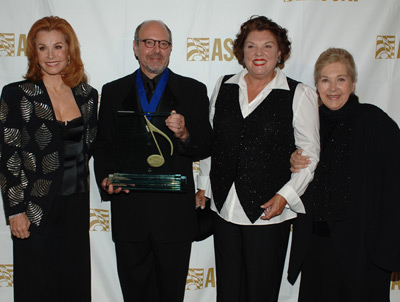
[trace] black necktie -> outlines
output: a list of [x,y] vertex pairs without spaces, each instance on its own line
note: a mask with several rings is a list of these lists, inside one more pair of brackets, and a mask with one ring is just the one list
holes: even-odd
[[155,84],[153,80],[149,79],[149,81],[147,81],[146,88],[146,94],[148,102],[150,103],[152,97],[155,89]]

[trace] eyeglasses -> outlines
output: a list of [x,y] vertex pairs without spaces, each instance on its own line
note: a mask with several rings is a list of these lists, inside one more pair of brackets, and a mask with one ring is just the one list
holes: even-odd
[[153,48],[155,45],[157,41],[160,49],[167,49],[172,43],[168,41],[164,40],[145,39],[144,39],[137,39],[134,41],[139,41],[144,43],[144,45],[148,48]]

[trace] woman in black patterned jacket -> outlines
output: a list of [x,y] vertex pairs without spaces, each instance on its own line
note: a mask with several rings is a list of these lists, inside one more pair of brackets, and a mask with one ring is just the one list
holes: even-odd
[[73,29],[66,20],[56,17],[46,17],[35,22],[28,35],[28,71],[24,81],[9,84],[3,88],[0,106],[0,180],[5,212],[9,222],[13,239],[14,259],[14,301],[91,301],[89,226],[89,172],[88,163],[96,133],[98,92],[88,85],[80,55],[79,43]]

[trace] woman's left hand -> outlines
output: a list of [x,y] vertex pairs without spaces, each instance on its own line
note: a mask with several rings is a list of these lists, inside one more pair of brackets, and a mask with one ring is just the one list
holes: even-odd
[[286,199],[277,193],[273,198],[272,198],[266,203],[261,206],[264,210],[265,215],[260,217],[263,220],[269,220],[274,217],[280,215],[283,211],[287,203]]
[[294,152],[293,152],[290,158],[290,162],[291,166],[290,171],[293,173],[299,173],[301,169],[307,168],[308,166],[311,162],[309,157],[307,156],[303,156],[302,153],[303,150],[302,149],[298,149]]
[[29,228],[31,223],[27,217],[25,213],[22,214],[14,217],[10,219],[10,228],[12,233],[16,238],[23,239],[29,238],[30,234]]

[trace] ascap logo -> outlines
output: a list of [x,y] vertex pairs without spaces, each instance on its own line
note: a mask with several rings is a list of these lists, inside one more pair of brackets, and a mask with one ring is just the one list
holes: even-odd
[[0,265],[0,287],[13,287],[13,265],[9,264],[4,264],[6,265]]
[[[229,38],[223,40],[220,38],[215,38],[211,44],[211,39],[207,38],[196,38],[188,37],[187,40],[187,61],[232,61],[234,58],[232,46],[233,46],[233,40]],[[212,51],[209,50],[212,48]]]
[[14,34],[6,33],[0,33],[0,56],[4,57],[9,56],[7,57],[15,56],[15,36]]
[[203,288],[204,280],[204,269],[189,269],[186,284],[186,290],[196,290],[201,289]]
[[196,162],[193,162],[192,169],[193,167],[193,172],[197,174],[199,174],[200,168],[200,164],[197,160]]
[[110,230],[110,225],[109,210],[99,209],[92,209],[94,208],[90,209],[90,231],[104,231],[109,232]]
[[398,291],[399,289],[400,291],[400,272],[396,272],[392,273],[392,275],[391,279],[392,283],[391,290],[395,290],[396,286]]
[[208,38],[187,38],[187,61],[208,61],[209,59],[209,48],[210,42]]
[[186,284],[186,290],[197,290],[209,287],[211,286],[211,287],[215,288],[216,284],[215,279],[214,268],[210,268],[208,269],[206,277],[204,279],[204,274],[205,270],[204,269],[194,268],[189,268]]
[[21,56],[22,54],[26,56],[27,47],[26,44],[26,35],[24,34],[20,34],[18,38],[18,46],[16,54],[15,51],[15,43],[16,39],[15,38],[15,34],[11,33],[0,33],[0,57],[10,57]]
[[[375,58],[378,59],[394,59],[395,57],[395,43],[396,37],[391,35],[392,36],[386,35],[378,35],[376,41],[376,51]],[[400,53],[400,51],[398,56],[399,58]]]

